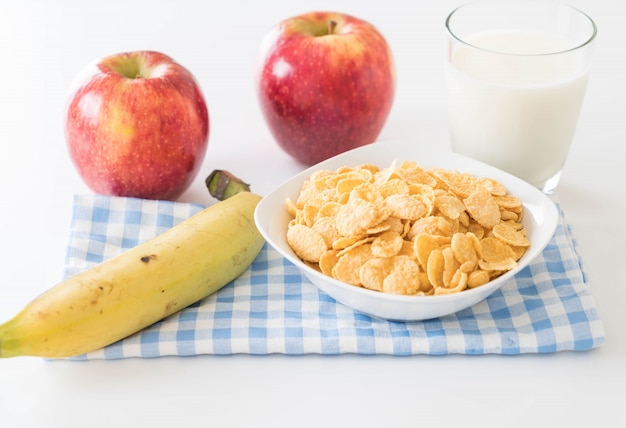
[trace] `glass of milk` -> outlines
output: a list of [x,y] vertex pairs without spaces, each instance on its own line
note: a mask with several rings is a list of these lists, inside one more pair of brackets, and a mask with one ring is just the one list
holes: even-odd
[[547,193],[551,193],[557,185],[574,135],[586,88],[589,71],[590,57],[597,30],[594,21],[582,12],[569,6],[544,0],[475,0],[454,10],[446,19],[447,45],[445,74],[451,144],[454,151],[482,161],[514,174]]

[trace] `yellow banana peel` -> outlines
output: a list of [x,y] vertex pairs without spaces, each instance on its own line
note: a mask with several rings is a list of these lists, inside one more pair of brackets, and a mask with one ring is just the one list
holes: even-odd
[[0,325],[0,357],[33,356],[52,358],[71,357],[102,348],[134,333],[196,302],[220,289],[245,271],[260,252],[264,242],[254,223],[254,209],[262,197],[250,192],[241,192],[204,210],[180,223],[164,233],[96,266],[59,283],[32,301],[12,319]]

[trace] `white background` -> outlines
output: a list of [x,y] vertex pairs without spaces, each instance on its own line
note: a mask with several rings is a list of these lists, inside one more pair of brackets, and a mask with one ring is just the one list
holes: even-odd
[[[141,359],[84,362],[48,361],[26,357],[0,360],[0,427],[179,427],[408,426],[449,427],[601,426],[600,420],[611,421],[607,426],[625,426],[626,344],[625,322],[626,286],[626,129],[625,3],[621,0],[570,0],[596,20],[599,30],[592,74],[575,141],[558,192],[567,220],[574,228],[607,336],[606,344],[591,352],[517,356],[363,357],[349,355],[330,357],[245,356]],[[121,51],[152,48],[171,55],[196,75],[208,101],[211,123],[209,147],[201,175],[180,200],[211,204],[202,182],[214,168],[228,169],[252,183],[254,191],[263,194],[303,168],[284,154],[272,140],[257,105],[253,75],[260,39],[276,21],[311,10],[331,9],[350,13],[374,23],[389,41],[396,59],[398,83],[395,103],[379,140],[410,140],[420,145],[449,148],[442,71],[445,16],[461,1],[258,1],[187,2],[183,1],[0,1],[0,266],[0,319],[8,319],[31,299],[61,279],[74,193],[88,192],[68,158],[63,135],[63,111],[67,90],[76,72],[93,59]]]

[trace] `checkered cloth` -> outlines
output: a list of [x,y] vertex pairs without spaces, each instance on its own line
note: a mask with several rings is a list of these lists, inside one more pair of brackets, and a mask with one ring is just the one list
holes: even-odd
[[[73,358],[77,360],[214,354],[225,355],[241,353],[261,355],[275,353],[298,355],[310,353],[332,355],[348,353],[404,355],[423,354],[502,354],[545,353],[570,350],[579,351],[595,348],[605,342],[604,332],[572,234],[561,213],[560,221],[555,235],[540,257],[486,300],[466,310],[439,319],[408,323],[384,321],[351,310],[319,290],[302,275],[295,266],[266,244],[250,268],[234,281],[216,293],[174,315],[106,348]],[[70,276],[155,236],[202,209],[200,205],[91,195],[76,195],[66,264],[65,275]]]

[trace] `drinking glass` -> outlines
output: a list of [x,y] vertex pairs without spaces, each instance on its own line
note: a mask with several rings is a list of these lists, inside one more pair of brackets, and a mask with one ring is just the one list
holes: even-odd
[[476,0],[459,7],[450,13],[445,23],[447,33],[445,74],[450,136],[453,150],[510,172],[547,193],[551,193],[557,186],[575,131],[586,89],[592,49],[597,33],[595,22],[582,11],[567,5],[543,0]]

